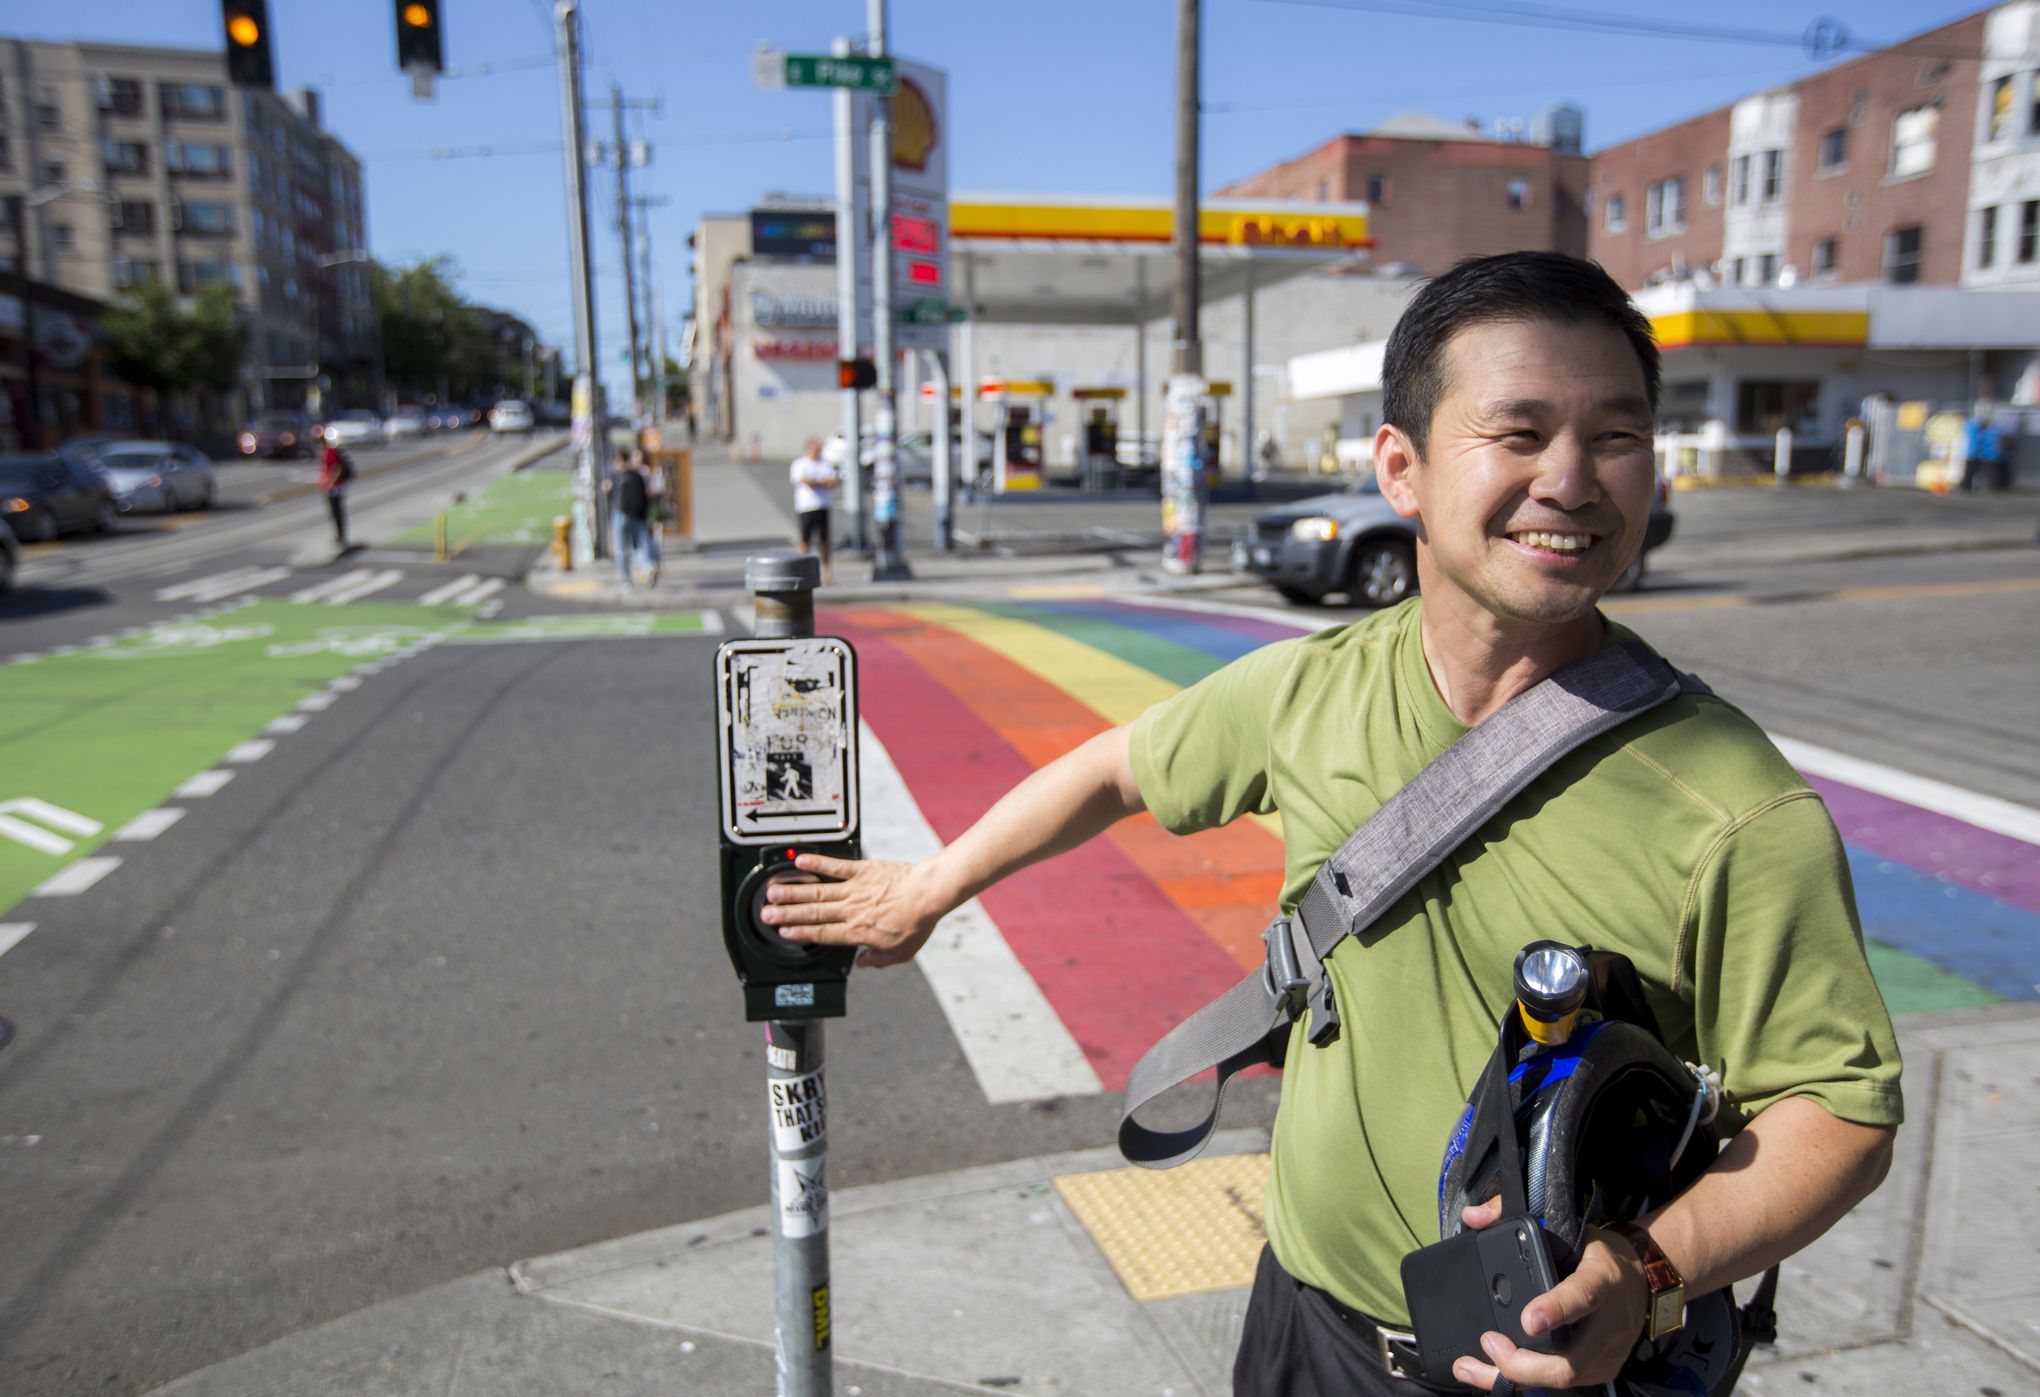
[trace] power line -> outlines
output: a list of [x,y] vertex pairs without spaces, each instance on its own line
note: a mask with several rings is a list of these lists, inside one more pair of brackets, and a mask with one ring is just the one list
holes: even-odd
[[[557,141],[462,146],[433,147],[366,153],[361,158],[365,161],[401,162],[406,161],[498,158],[560,153],[563,146]],[[833,133],[827,129],[727,133],[671,138],[669,144],[694,146],[815,140],[828,138]]]
[[[459,67],[448,67],[437,75],[446,80],[487,77],[554,67],[557,60],[549,54],[541,57],[496,61],[486,61]],[[328,88],[399,82],[407,82],[408,78],[403,73],[378,73],[341,76],[327,75],[316,80],[314,85]]]
[[[1396,100],[1434,100],[1455,94],[1430,87],[1396,93],[1370,89],[1365,94],[1297,102],[1220,102],[1204,104],[1202,111],[1208,115],[1226,115],[1313,109],[1348,108]],[[1605,89],[1620,87],[1651,86],[1661,87],[1671,82],[1713,80],[1747,76],[1746,66],[1704,73],[1683,73],[1671,78],[1661,74],[1630,79],[1599,80],[1584,84],[1563,84],[1568,92],[1583,96]],[[1490,96],[1531,94],[1549,91],[1554,85],[1549,81],[1533,85],[1496,87],[1483,84],[1466,95]]]

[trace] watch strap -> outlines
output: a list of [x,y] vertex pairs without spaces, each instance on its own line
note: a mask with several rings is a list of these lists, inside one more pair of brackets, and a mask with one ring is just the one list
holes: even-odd
[[1654,1340],[1679,1327],[1679,1322],[1668,1315],[1660,1315],[1659,1310],[1665,1299],[1677,1294],[1682,1312],[1685,1284],[1683,1276],[1648,1231],[1630,1221],[1609,1224],[1608,1229],[1628,1242],[1640,1261],[1649,1296],[1647,1323],[1650,1338]]

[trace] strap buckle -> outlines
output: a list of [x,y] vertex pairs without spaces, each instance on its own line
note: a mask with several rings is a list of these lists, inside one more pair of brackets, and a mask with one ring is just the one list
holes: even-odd
[[1412,1332],[1376,1326],[1374,1332],[1375,1347],[1384,1369],[1389,1377],[1399,1380],[1416,1380],[1421,1374],[1421,1365],[1416,1353],[1416,1335]]
[[1272,1003],[1283,1007],[1289,1019],[1294,1020],[1301,1011],[1312,988],[1312,980],[1303,973],[1293,942],[1291,918],[1279,915],[1263,931],[1265,954],[1263,977]]

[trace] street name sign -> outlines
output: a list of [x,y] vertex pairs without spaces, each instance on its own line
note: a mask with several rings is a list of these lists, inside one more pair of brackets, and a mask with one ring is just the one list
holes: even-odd
[[784,56],[784,80],[787,87],[843,88],[859,92],[890,95],[897,89],[896,63],[891,58],[788,53]]

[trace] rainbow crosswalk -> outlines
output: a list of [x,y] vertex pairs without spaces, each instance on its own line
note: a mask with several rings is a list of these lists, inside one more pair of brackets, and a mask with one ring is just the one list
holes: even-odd
[[[1005,791],[1057,756],[1259,646],[1300,632],[1267,616],[1089,599],[1022,603],[865,605],[824,610],[818,629],[850,639],[859,654],[864,721],[934,839],[954,840]],[[1262,959],[1259,938],[1279,891],[1282,863],[1279,817],[1257,818],[1179,840],[1144,816],[1118,824],[1104,839],[1004,881],[980,898],[982,915],[1057,1022],[1041,1039],[1015,1033],[1015,1043],[1071,1042],[1091,1071],[1073,1079],[1116,1090],[1147,1045]],[[1947,812],[1953,802],[1908,800],[1890,793],[1934,784],[1836,759],[1855,780],[1837,779],[1832,765],[1794,755],[1825,798],[1846,841],[1872,963],[1894,1013],[2040,998],[2040,862],[2022,821],[1976,823]],[[1074,1090],[1070,1073],[1042,1079]]]

